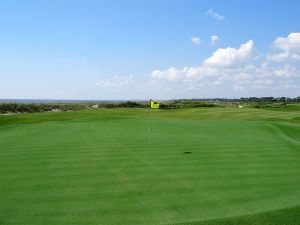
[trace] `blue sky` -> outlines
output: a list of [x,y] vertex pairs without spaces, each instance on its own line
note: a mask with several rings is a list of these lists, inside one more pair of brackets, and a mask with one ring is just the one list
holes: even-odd
[[151,97],[159,99],[258,96],[287,96],[294,97],[300,95],[300,1],[201,1],[183,0],[113,1],[78,1],[54,0],[28,1],[2,0],[0,6],[0,98],[72,99],[147,99]]

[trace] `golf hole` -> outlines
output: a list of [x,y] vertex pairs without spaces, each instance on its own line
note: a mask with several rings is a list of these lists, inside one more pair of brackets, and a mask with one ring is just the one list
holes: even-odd
[[189,151],[185,151],[184,154],[191,154],[193,152]]

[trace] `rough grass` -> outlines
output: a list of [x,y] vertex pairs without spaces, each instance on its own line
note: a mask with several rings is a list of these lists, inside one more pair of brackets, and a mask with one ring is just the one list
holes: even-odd
[[55,113],[40,113],[5,116],[0,116],[0,224],[123,224],[191,224],[195,225],[236,224],[266,225],[299,224],[300,206],[300,131],[299,110],[291,110],[244,109],[230,108],[211,108],[152,111],[151,145],[148,144],[148,111],[144,109],[105,109]]

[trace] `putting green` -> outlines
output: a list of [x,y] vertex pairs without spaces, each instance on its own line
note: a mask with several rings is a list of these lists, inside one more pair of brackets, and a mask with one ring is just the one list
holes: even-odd
[[44,113],[4,116],[0,116],[0,224],[44,224],[120,224],[124,225],[147,224],[275,224],[299,224],[300,204],[300,110],[275,111],[258,109],[246,109],[226,108],[214,109],[152,110],[150,145],[148,143],[148,109],[105,109],[58,113]]

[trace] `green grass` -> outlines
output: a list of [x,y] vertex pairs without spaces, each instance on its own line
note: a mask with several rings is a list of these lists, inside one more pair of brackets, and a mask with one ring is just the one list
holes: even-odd
[[[39,113],[5,116],[0,116],[0,224],[11,225],[34,225],[91,224],[120,225],[151,224],[232,225],[295,225],[300,223],[300,109],[296,104],[292,109],[274,110],[263,109],[211,108],[168,110],[152,110],[151,145],[148,144],[148,109],[105,109],[55,113]],[[183,152],[193,152],[188,155]]]

